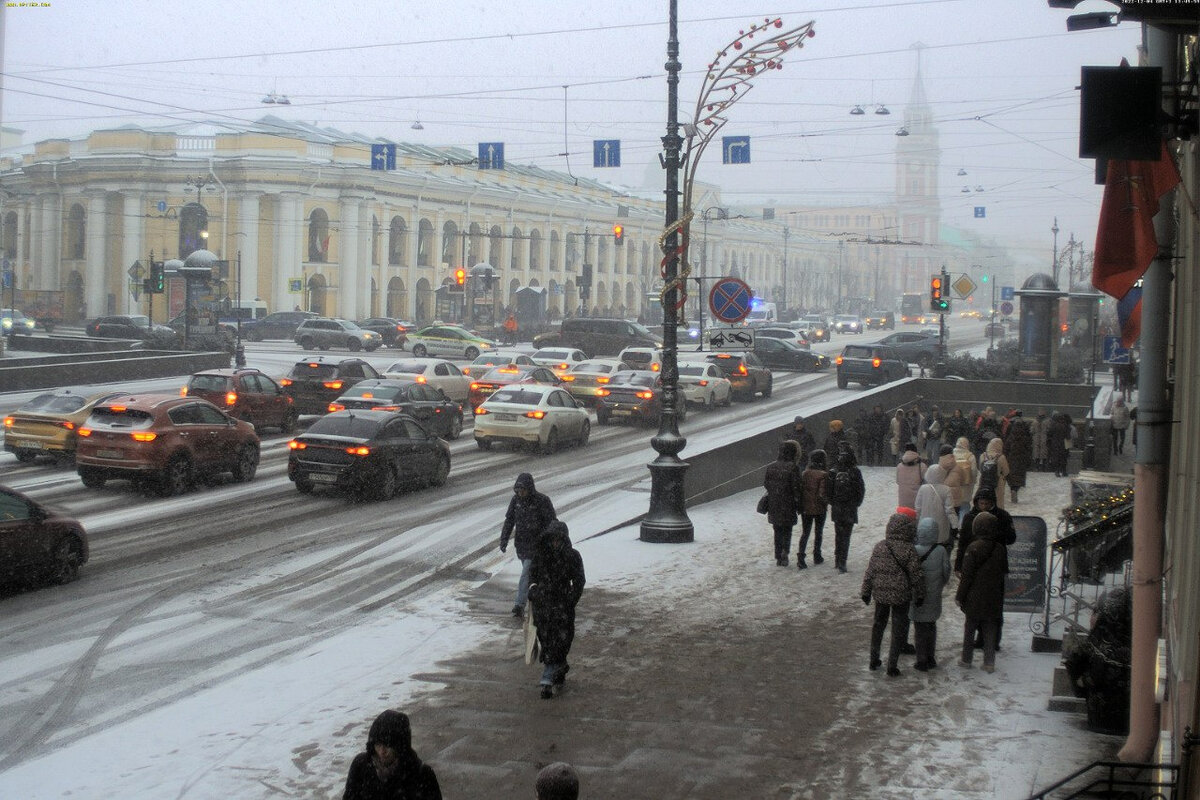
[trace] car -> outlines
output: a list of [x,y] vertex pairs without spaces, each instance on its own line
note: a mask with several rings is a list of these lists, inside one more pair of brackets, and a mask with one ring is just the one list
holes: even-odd
[[689,361],[707,361],[716,365],[724,376],[730,381],[734,400],[752,401],[760,392],[764,398],[769,397],[773,390],[773,376],[771,372],[754,353],[705,352],[693,354],[679,354]]
[[578,364],[587,360],[587,356],[583,351],[573,348],[546,347],[535,351],[530,357],[536,364],[548,367],[561,377]]
[[465,369],[460,369],[457,364],[444,359],[427,357],[402,359],[393,363],[383,370],[382,378],[422,383],[440,390],[452,400],[462,405],[467,402],[471,380]]
[[[606,425],[615,420],[628,420],[651,424],[659,424],[664,405],[661,373],[641,370],[625,370],[615,374],[607,385],[598,391],[596,402],[597,424]],[[677,421],[686,419],[687,405],[685,396],[681,393],[676,393]]]
[[122,392],[108,392],[84,394],[68,389],[41,393],[3,418],[4,449],[15,454],[17,461],[30,464],[40,453],[67,460],[74,459],[77,441],[77,431],[97,404]]
[[250,341],[259,342],[268,339],[291,339],[294,335],[296,329],[302,321],[320,316],[314,312],[296,310],[271,313],[260,319],[242,323],[242,336]]
[[844,389],[852,382],[858,382],[865,386],[880,385],[911,375],[909,367],[894,348],[879,344],[865,344],[863,345],[847,345],[836,359],[838,388]]
[[344,393],[346,389],[363,380],[376,379],[383,377],[372,365],[358,358],[347,358],[326,360],[321,355],[313,359],[306,359],[296,362],[287,376],[279,381],[285,392],[293,401],[296,413],[306,415],[327,413],[328,404]]
[[676,341],[678,350],[698,350],[701,345],[701,333],[699,325],[694,322],[686,326],[682,325],[676,327]]
[[324,350],[333,347],[344,347],[353,352],[364,350],[371,353],[382,345],[382,335],[359,327],[355,323],[339,318],[314,317],[300,322],[293,336],[293,340],[303,349],[310,350],[317,348]]
[[511,350],[495,350],[481,354],[469,364],[462,367],[463,375],[481,375],[496,366],[512,364],[531,366],[536,364],[528,354]]
[[786,327],[764,326],[755,329],[755,339],[769,338],[787,341],[803,349],[811,349],[811,344],[805,330],[796,328]]
[[175,395],[123,394],[97,404],[79,432],[75,466],[83,484],[90,488],[101,488],[110,479],[125,479],[154,488],[163,496],[177,495],[189,490],[198,479],[229,471],[236,482],[250,482],[256,474],[260,455],[259,439],[250,423],[234,419],[206,400]]
[[387,317],[373,317],[354,322],[359,327],[380,334],[383,346],[402,349],[408,332],[415,330],[417,326],[411,321]]
[[834,332],[846,334],[862,334],[865,330],[865,326],[862,319],[855,315],[835,315],[833,322],[833,328]]
[[818,314],[809,314],[801,317],[798,322],[808,333],[809,340],[813,342],[828,342],[831,338],[831,329],[829,321],[825,316]]
[[424,428],[448,440],[458,439],[463,427],[462,405],[448,398],[441,390],[423,383],[384,379],[362,380],[331,403],[328,408],[331,413],[345,410],[368,409],[401,412],[417,420]]
[[812,372],[826,368],[831,364],[828,356],[801,348],[791,341],[771,338],[756,338],[753,353],[769,368]]
[[895,330],[895,314],[893,311],[881,310],[872,310],[864,318],[864,322],[867,328],[872,330],[880,329]]
[[233,417],[250,423],[257,431],[267,427],[277,428],[287,436],[295,430],[298,414],[293,400],[278,383],[260,370],[252,368],[206,370],[193,374],[181,391],[181,396],[198,397],[208,401]]
[[975,309],[966,309],[968,310],[961,311],[959,316],[963,319],[983,319],[984,315],[982,311]]
[[475,409],[474,436],[480,450],[489,450],[497,441],[519,445],[530,445],[545,453],[553,452],[564,442],[572,441],[583,447],[590,438],[590,415],[581,403],[560,387],[537,384],[515,384],[501,387]]
[[171,327],[154,323],[145,315],[112,315],[95,318],[85,323],[84,330],[88,336],[102,338],[137,339],[156,346],[177,346],[181,340],[181,336]]
[[536,365],[532,366],[506,365],[495,367],[472,381],[469,386],[468,403],[472,409],[476,408],[498,388],[511,384],[537,384],[561,386],[563,381],[549,368]]
[[36,325],[36,321],[27,317],[19,310],[11,308],[0,309],[0,334],[11,336],[19,335],[28,336],[33,335]]
[[480,336],[461,327],[449,325],[437,325],[426,327],[407,336],[405,346],[418,358],[430,355],[446,357],[453,356],[473,360],[485,351],[498,349],[498,342]]
[[914,363],[926,368],[931,367],[937,360],[939,353],[939,344],[938,337],[922,331],[913,332],[907,331],[903,331],[890,334],[879,341],[879,344],[894,349],[902,360],[906,363]]
[[655,347],[629,347],[622,350],[617,357],[618,361],[628,364],[630,368],[635,370],[662,371],[662,349]]
[[687,402],[710,410],[716,406],[728,407],[732,401],[732,385],[716,365],[710,362],[699,362],[681,361],[678,365],[678,390]]
[[186,336],[190,338],[199,337],[202,325],[215,329],[221,345],[231,345],[237,341],[237,332],[236,325],[218,321],[214,317],[194,315],[190,323],[187,318],[188,314],[184,311],[170,320],[165,324],[177,333],[181,338]]
[[606,358],[602,359],[591,359],[576,365],[571,371],[562,377],[565,387],[572,396],[586,404],[594,401],[599,390],[609,383],[613,375],[623,370],[632,369],[631,365],[619,359]]
[[555,346],[576,348],[585,352],[589,357],[614,356],[629,346],[662,347],[662,339],[642,324],[621,319],[586,317],[571,317],[563,320],[559,329],[534,336],[532,342],[535,348]]
[[407,414],[380,410],[346,410],[331,413],[317,421],[302,434],[289,442],[288,477],[301,494],[311,494],[317,485],[352,492],[378,500],[387,500],[394,496],[402,484],[444,485],[451,468],[451,452],[447,443]]
[[62,585],[78,578],[80,567],[89,560],[89,541],[84,528],[77,520],[58,514],[18,491],[0,485],[0,579],[30,584],[38,579]]
[[984,336],[991,338],[1005,338],[1008,334],[1008,330],[1007,326],[999,322],[990,322],[985,324],[984,329]]

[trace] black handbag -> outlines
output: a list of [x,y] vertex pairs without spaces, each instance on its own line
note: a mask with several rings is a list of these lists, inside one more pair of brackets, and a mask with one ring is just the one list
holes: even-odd
[[756,509],[757,513],[763,514],[767,514],[769,510],[769,494],[764,494],[757,503]]

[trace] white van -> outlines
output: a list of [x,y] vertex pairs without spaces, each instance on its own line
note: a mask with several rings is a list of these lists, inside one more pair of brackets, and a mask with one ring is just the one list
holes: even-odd
[[778,317],[776,304],[771,302],[754,302],[750,312],[743,322],[749,325],[758,325],[773,324],[778,322]]

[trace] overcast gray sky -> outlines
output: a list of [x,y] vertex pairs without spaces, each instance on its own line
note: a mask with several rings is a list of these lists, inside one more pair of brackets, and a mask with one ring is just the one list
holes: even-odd
[[[120,125],[255,119],[269,113],[397,140],[475,148],[480,141],[504,141],[507,159],[631,186],[662,177],[656,161],[665,127],[667,0],[509,0],[225,2],[184,3],[143,0],[52,0],[44,6],[6,8],[3,124],[25,130],[26,142]],[[1060,247],[1072,231],[1091,248],[1101,194],[1092,181],[1093,163],[1077,158],[1079,73],[1082,65],[1115,66],[1123,56],[1136,63],[1138,25],[1067,34],[1065,12],[1048,8],[1044,0],[816,0],[810,3],[679,0],[681,55],[680,111],[683,122],[692,117],[704,65],[747,25],[780,15],[788,28],[814,19],[817,34],[733,108],[724,134],[752,136],[751,165],[722,165],[716,147],[706,154],[700,177],[722,186],[726,203],[849,202],[885,198],[892,192],[895,135],[916,74],[915,43],[921,42],[924,85],[941,131],[943,216],[950,224],[1044,247],[1048,263],[1053,218],[1059,216]],[[592,168],[592,139],[621,139],[621,169]],[[291,106],[261,104],[270,91],[289,96]],[[975,205],[987,206],[986,219],[973,219]],[[1099,0],[1089,0],[1081,10],[1110,7]],[[893,111],[889,117],[872,113],[879,103]],[[854,104],[863,104],[867,115],[850,116]]]

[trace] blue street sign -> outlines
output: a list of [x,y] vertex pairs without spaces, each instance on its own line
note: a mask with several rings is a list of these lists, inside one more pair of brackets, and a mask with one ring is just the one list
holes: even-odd
[[981,206],[975,206],[974,209],[974,218],[986,218],[986,208]]
[[724,164],[746,164],[751,163],[750,152],[750,136],[724,136],[722,140],[722,155]]
[[594,140],[593,145],[593,166],[596,168],[615,167],[620,167],[620,140]]
[[1000,291],[1000,296],[1001,300],[1009,301],[1014,300],[1015,296],[1014,286],[1003,286]]
[[164,199],[157,202],[157,210],[160,214],[167,210],[167,203]]
[[371,144],[371,170],[395,170],[396,144]]
[[504,143],[500,142],[484,142],[478,144],[478,169],[504,169]]
[[1108,363],[1117,364],[1126,364],[1130,363],[1130,350],[1122,346],[1120,336],[1105,336],[1103,344],[1104,361]]
[[717,280],[710,291],[709,300],[709,307],[716,319],[722,322],[733,324],[741,321],[750,313],[753,297],[753,292],[745,282],[737,278],[731,277],[725,277]]

